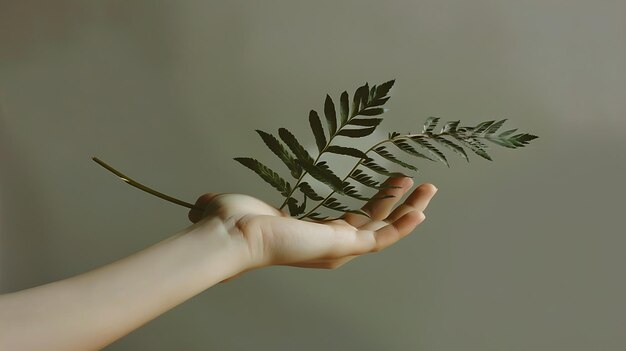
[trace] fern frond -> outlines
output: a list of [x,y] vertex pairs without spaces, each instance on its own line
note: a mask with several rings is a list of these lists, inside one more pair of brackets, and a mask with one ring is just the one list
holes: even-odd
[[309,116],[309,120],[310,126],[314,135],[317,147],[319,152],[322,153],[327,143],[323,128],[320,120],[319,116],[315,110],[311,110]]
[[291,174],[295,179],[299,178],[302,173],[302,168],[297,164],[292,156],[278,140],[271,134],[260,130],[255,130],[259,134],[266,145],[288,168],[291,172]]
[[383,146],[380,146],[375,148],[372,150],[382,157],[403,167],[410,169],[414,171],[418,171],[417,167],[402,161],[397,158]]
[[427,140],[425,136],[412,136],[408,138],[413,141],[417,144],[428,150],[428,151],[438,159],[443,162],[446,166],[450,167],[450,166],[445,155],[438,149],[430,143]]
[[281,138],[294,154],[296,158],[304,163],[310,164],[315,163],[313,159],[303,146],[297,140],[294,135],[285,128],[279,128],[279,134],[280,138]]
[[287,196],[291,192],[291,188],[290,184],[281,177],[275,172],[268,167],[263,164],[255,159],[252,158],[242,157],[233,158],[243,165],[257,173],[260,177],[279,191],[280,191],[283,196]]

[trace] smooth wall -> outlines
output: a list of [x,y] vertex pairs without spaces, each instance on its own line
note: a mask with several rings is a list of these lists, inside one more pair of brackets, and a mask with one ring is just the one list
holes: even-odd
[[250,272],[225,284],[218,284],[108,347],[107,350],[551,350],[623,350],[626,346],[626,308],[624,202],[626,83],[626,1],[490,1],[69,1],[0,1],[0,292],[15,291],[75,275],[131,254],[188,227],[187,210],[130,187],[89,159],[94,155],[156,189],[191,202],[206,191],[246,193],[279,205],[280,195],[231,158],[252,155],[280,170],[280,166],[253,129],[275,132],[280,126],[289,128],[314,151],[307,118],[309,109],[321,110],[326,92],[335,97],[362,84],[397,79],[385,120],[372,140],[386,135],[386,131],[418,131],[428,115],[472,125],[487,119],[509,118],[506,125],[541,136],[527,147],[515,151],[492,146],[493,163],[472,155],[470,164],[450,153],[451,167],[418,161],[417,183],[433,182],[440,190],[426,212],[427,218],[410,236],[380,253],[361,257],[334,271],[276,267]]

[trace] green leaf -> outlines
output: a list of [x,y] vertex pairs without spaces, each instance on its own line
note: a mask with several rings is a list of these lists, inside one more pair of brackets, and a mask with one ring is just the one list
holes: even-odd
[[398,159],[383,146],[380,146],[372,150],[382,157],[403,167],[410,169],[414,171],[418,171],[418,169],[414,166],[404,162]]
[[298,185],[298,186],[304,195],[312,200],[317,201],[323,200],[323,197],[319,196],[312,188],[307,182],[303,182]]
[[280,137],[290,149],[294,154],[296,158],[310,164],[314,164],[314,160],[309,154],[306,150],[297,140],[294,135],[285,128],[279,128],[279,135]]
[[289,198],[287,201],[288,206],[289,210],[291,216],[297,216],[303,213],[304,213],[306,206],[306,198],[305,196],[303,202],[299,207],[298,205],[298,201],[294,198]]
[[368,85],[367,81],[363,86],[357,88],[353,97],[352,112],[351,116],[356,116],[360,112],[362,100],[367,100],[367,95],[369,91]]
[[238,157],[234,159],[255,172],[264,180],[271,185],[276,189],[281,192],[282,196],[288,197],[291,191],[291,187],[289,183],[282,178],[275,172],[255,159],[251,158],[243,157]]
[[490,136],[488,136],[487,135],[486,140],[490,140],[489,141],[504,147],[511,148],[515,149],[516,147],[514,144],[507,139],[506,138],[502,138]]
[[474,126],[473,135],[477,135],[482,133],[488,129],[495,121],[491,120],[493,121],[487,121],[480,123],[475,127]]
[[376,89],[376,91],[374,97],[375,99],[379,99],[387,95],[390,90],[393,86],[395,82],[395,78],[391,80],[386,82],[379,85]]
[[425,137],[419,136],[414,136],[410,137],[410,139],[419,145],[425,148],[435,156],[447,166],[450,167],[448,162],[447,159],[443,153],[427,141]]
[[[392,143],[398,147],[398,148],[407,153],[413,156],[414,156],[426,159],[435,162],[437,161],[433,159],[424,154],[419,152],[409,144],[405,141],[395,139],[397,140],[392,140]],[[389,138],[391,139],[394,137],[392,136]]]
[[524,133],[519,134],[513,136],[513,137],[509,139],[515,146],[522,147],[528,144],[528,142],[537,138],[539,138],[537,136]]
[[381,123],[382,119],[383,118],[352,118],[348,123],[348,125],[369,126],[377,126]]
[[341,194],[342,194],[343,183],[341,179],[332,172],[325,161],[321,161],[314,165],[313,163],[302,162],[301,160],[296,160],[312,177],[321,182],[328,185],[333,190]]
[[447,147],[455,152],[459,154],[469,163],[469,159],[464,149],[460,146],[454,143],[453,142],[442,137],[437,135],[433,135],[433,139],[439,143]]
[[385,188],[401,188],[396,186],[385,185],[375,181],[371,176],[365,173],[361,169],[356,169],[348,176],[351,178],[368,187],[379,190]]
[[355,213],[367,216],[369,218],[371,217],[364,212],[360,210],[357,210],[351,209],[347,206],[344,205],[339,202],[336,198],[330,197],[321,204],[324,207],[334,210],[342,212],[346,212]]
[[463,139],[457,138],[457,140],[458,140],[465,144],[475,153],[485,159],[492,161],[491,157],[488,154],[485,149],[485,145],[481,143],[477,140],[473,138],[469,138]]
[[319,116],[315,110],[311,110],[309,116],[309,120],[311,128],[315,138],[316,144],[320,153],[322,152],[325,147],[327,142],[321,122]]
[[368,116],[374,116],[382,114],[388,111],[388,110],[389,109],[376,107],[377,108],[368,108],[361,111],[360,111],[359,115]]
[[326,98],[324,105],[324,113],[326,118],[329,131],[329,135],[333,136],[337,130],[337,124],[335,108],[334,104],[331,97],[327,93]]
[[368,168],[377,173],[391,177],[412,177],[407,175],[400,172],[390,172],[390,171],[374,162],[374,160],[370,158],[366,160],[361,162],[361,166],[362,165]]
[[261,137],[264,142],[273,153],[280,158],[283,163],[287,166],[290,171],[292,176],[297,179],[302,173],[302,168],[296,163],[294,159],[291,155],[279,141],[271,134],[260,130],[255,130]]
[[375,85],[370,88],[368,96],[368,101],[372,101],[374,99],[376,88],[377,90],[377,85]]
[[371,100],[369,104],[367,105],[370,107],[382,106],[383,105],[390,99],[390,97],[387,97],[383,98]]
[[353,185],[350,184],[344,187],[344,194],[353,198],[364,201],[368,201],[370,199],[369,198],[363,195],[359,194],[357,190]]
[[338,134],[338,135],[350,137],[354,138],[366,136],[372,134],[376,128],[374,127],[370,127],[372,128],[352,129],[342,129]]
[[345,91],[341,94],[340,99],[340,106],[341,126],[345,125],[348,120],[349,116],[349,98],[348,93]]
[[429,117],[425,122],[424,124],[422,133],[427,134],[431,134],[438,123],[438,122],[440,118],[436,117]]
[[360,150],[353,148],[334,145],[327,147],[327,151],[332,153],[344,155],[351,156],[359,158],[366,158],[368,157],[365,153]]
[[457,132],[457,128],[460,122],[460,121],[456,120],[458,121],[450,121],[445,124],[441,132],[444,133],[449,133],[454,134]]
[[494,133],[505,123],[507,119],[503,119],[494,123],[485,130],[485,135],[489,135]]
[[502,138],[503,137],[505,137],[515,132],[516,131],[518,130],[516,129],[511,129],[513,130],[508,130],[504,132],[500,133],[502,134],[497,135]]

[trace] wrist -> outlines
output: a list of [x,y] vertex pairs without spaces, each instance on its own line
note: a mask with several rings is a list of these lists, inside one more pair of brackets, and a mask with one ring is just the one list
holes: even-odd
[[237,228],[233,225],[224,222],[218,217],[207,217],[196,223],[188,228],[184,235],[190,237],[195,243],[193,245],[201,250],[205,259],[204,269],[210,272],[214,272],[217,266],[224,275],[225,279],[256,267],[250,251],[246,241],[241,235],[236,234]]

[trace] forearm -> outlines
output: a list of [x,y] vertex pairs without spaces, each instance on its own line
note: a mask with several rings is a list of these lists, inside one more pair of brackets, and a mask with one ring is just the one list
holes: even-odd
[[216,220],[199,227],[195,224],[172,237],[125,258],[89,272],[67,279],[7,295],[0,296],[0,349],[15,350],[43,349],[50,350],[85,350],[101,348],[220,281],[240,272],[245,268],[245,250],[234,244],[220,222]]

